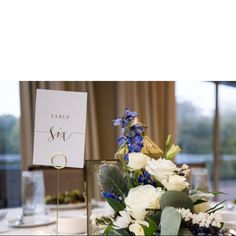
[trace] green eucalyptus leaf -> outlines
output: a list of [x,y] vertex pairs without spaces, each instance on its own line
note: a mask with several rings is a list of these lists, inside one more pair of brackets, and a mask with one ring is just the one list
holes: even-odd
[[98,178],[101,189],[105,192],[111,192],[117,195],[117,196],[121,196],[124,198],[127,194],[128,191],[127,186],[125,179],[121,170],[117,165],[111,164],[104,164],[99,167],[99,169]]
[[168,206],[169,206],[177,208],[181,208],[190,209],[191,212],[193,208],[193,203],[191,199],[190,199],[186,193],[172,190],[165,192],[162,196],[160,200],[160,205],[162,210],[163,209]]
[[123,236],[130,235],[128,231],[125,229],[113,229],[106,235],[109,236],[122,236],[125,235]]
[[164,235],[178,235],[179,230],[181,222],[181,216],[178,212],[174,207],[166,207],[162,212],[161,219],[161,223],[160,221],[161,227],[161,236]]
[[114,211],[117,212],[121,211],[125,209],[125,204],[121,202],[115,200],[111,198],[106,198],[107,201]]

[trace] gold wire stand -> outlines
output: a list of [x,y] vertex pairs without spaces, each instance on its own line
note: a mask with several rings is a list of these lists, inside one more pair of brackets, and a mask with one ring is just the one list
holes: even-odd
[[[60,191],[59,193],[60,181],[60,170],[66,167],[67,163],[67,158],[65,154],[60,152],[56,153],[51,157],[51,163],[54,168],[57,169],[57,202],[56,219],[56,234],[57,236],[59,232],[58,231],[58,226],[59,210],[59,197]],[[55,159],[61,157],[65,158],[64,159],[64,165],[58,165],[54,163]]]

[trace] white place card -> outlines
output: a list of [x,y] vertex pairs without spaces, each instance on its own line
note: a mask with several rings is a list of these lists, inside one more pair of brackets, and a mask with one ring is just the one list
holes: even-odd
[[52,90],[38,89],[36,97],[35,120],[34,142],[33,165],[41,165],[52,166],[51,157],[57,153],[62,153],[66,156],[67,162],[66,167],[84,168],[84,158],[85,136],[86,119],[87,99],[87,93],[81,92],[72,92]]

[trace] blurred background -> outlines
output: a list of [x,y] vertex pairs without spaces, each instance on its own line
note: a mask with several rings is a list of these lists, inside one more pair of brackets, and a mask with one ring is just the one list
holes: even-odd
[[[85,159],[91,160],[113,159],[118,147],[116,141],[120,130],[113,126],[112,120],[122,115],[126,107],[139,113],[139,119],[149,126],[146,133],[163,149],[165,139],[168,134],[173,134],[176,143],[180,146],[182,151],[176,158],[176,164],[186,163],[191,166],[201,166],[207,168],[209,179],[209,190],[219,190],[228,194],[227,199],[236,200],[236,82],[219,81],[215,82],[211,81],[207,82],[194,81],[190,82],[184,81],[175,82],[171,81],[143,82],[114,81],[108,82],[76,81],[42,81],[38,82],[26,81],[0,82],[0,204],[0,208],[21,206],[21,170],[43,169],[44,173],[46,194],[55,194],[55,169],[32,166],[35,97],[37,88],[88,92],[88,98]],[[84,189],[84,175],[83,170],[65,168],[60,189],[65,190],[79,188],[82,192]]]

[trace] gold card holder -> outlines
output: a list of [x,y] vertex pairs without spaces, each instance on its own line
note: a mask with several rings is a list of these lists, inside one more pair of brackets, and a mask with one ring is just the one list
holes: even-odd
[[[56,235],[58,235],[58,227],[59,209],[59,198],[60,190],[59,192],[60,184],[60,170],[66,167],[67,163],[67,158],[65,154],[60,152],[56,153],[51,157],[51,163],[54,168],[57,169],[57,201],[56,218]],[[59,161],[57,160],[62,159]]]

